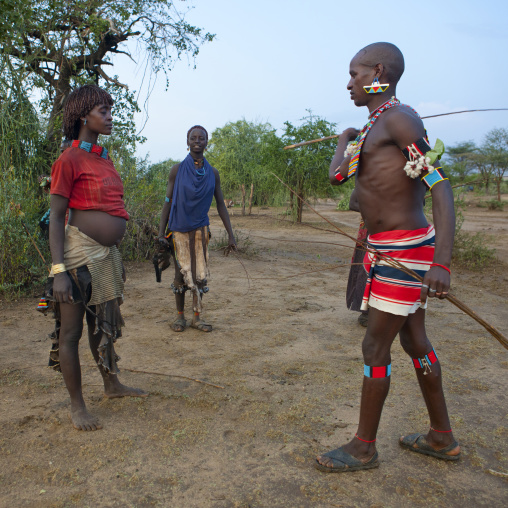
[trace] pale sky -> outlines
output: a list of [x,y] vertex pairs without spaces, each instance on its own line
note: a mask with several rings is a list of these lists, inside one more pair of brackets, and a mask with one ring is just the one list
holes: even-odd
[[[276,128],[281,128],[285,119],[297,124],[308,110],[338,124],[337,133],[350,126],[360,128],[366,123],[367,109],[354,107],[346,88],[350,60],[359,49],[372,42],[385,41],[396,44],[404,54],[406,69],[397,89],[397,98],[413,107],[423,116],[466,109],[508,107],[507,89],[508,7],[506,0],[462,1],[454,0],[428,1],[394,0],[360,1],[348,3],[337,0],[259,0],[252,2],[240,0],[191,0],[192,9],[186,17],[186,21],[218,35],[214,41],[203,46],[197,58],[195,70],[185,60],[177,62],[170,74],[169,90],[165,91],[165,78],[160,76],[147,104],[148,120],[142,133],[148,141],[138,147],[138,156],[148,155],[151,162],[158,162],[167,158],[180,159],[186,155],[186,132],[193,124],[202,124],[210,132],[228,122],[242,119],[271,123]],[[438,136],[448,145],[467,140],[481,142],[484,135],[493,127],[508,127],[508,111],[464,114],[427,120],[425,124],[432,142]],[[139,90],[144,65],[139,59],[138,66],[122,56],[115,60],[115,73],[134,90]],[[140,128],[144,121],[143,113],[135,118]]]

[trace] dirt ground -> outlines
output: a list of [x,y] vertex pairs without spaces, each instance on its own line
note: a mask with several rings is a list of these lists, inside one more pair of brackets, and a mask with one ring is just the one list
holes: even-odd
[[[316,271],[351,259],[351,242],[337,235],[279,221],[273,209],[256,209],[251,217],[241,217],[234,208],[233,227],[252,242],[249,253],[240,256],[251,279],[249,286],[243,266],[234,257],[224,258],[219,251],[211,252],[210,292],[205,298],[205,317],[215,328],[208,334],[192,329],[177,334],[168,327],[174,318],[174,300],[169,288],[172,278],[172,267],[162,275],[162,284],[156,284],[151,262],[127,264],[128,276],[123,312],[127,325],[117,347],[121,367],[163,374],[159,375],[122,371],[121,381],[150,391],[149,398],[103,399],[101,381],[85,339],[80,345],[85,399],[89,410],[100,417],[104,430],[88,433],[75,431],[68,421],[69,399],[61,375],[46,368],[52,320],[36,312],[36,297],[1,303],[0,382],[0,506],[7,507],[303,507],[506,506],[508,501],[508,408],[505,382],[508,371],[508,352],[477,323],[446,301],[432,301],[427,316],[428,332],[442,363],[445,389],[454,432],[463,449],[459,463],[445,463],[403,450],[398,444],[399,435],[428,429],[428,421],[411,362],[396,341],[393,348],[391,389],[382,418],[378,440],[381,467],[369,471],[337,475],[322,474],[313,468],[314,456],[349,440],[356,430],[363,370],[360,345],[365,330],[357,324],[357,314],[346,309],[345,301],[348,267]],[[453,293],[506,335],[508,331],[506,264],[501,263],[480,273],[453,267]],[[465,230],[487,230],[501,260],[508,250],[508,213],[473,207],[465,209]],[[318,209],[354,236],[360,218],[353,212],[335,212],[333,203],[321,203]],[[212,232],[217,239],[222,227],[215,211],[211,211]],[[304,221],[323,227],[318,217],[305,211]],[[194,378],[224,387],[214,387],[177,376]],[[314,242],[340,243],[345,247]]]

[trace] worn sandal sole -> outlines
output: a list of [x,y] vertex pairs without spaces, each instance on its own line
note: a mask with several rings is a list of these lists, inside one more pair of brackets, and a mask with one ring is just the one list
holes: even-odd
[[332,473],[351,472],[371,469],[379,467],[379,461],[370,462],[360,466],[354,466],[339,468],[329,468],[321,464],[316,460],[314,465],[317,470],[327,473]]
[[343,450],[343,446],[339,448],[329,451],[321,456],[328,458],[337,463],[342,463],[342,465],[338,467],[330,467],[322,465],[316,460],[314,466],[320,471],[330,473],[351,472],[376,468],[379,466],[378,456],[378,452],[375,452],[373,456],[365,463],[363,463],[358,459]]
[[[458,442],[456,441],[450,445],[440,450],[434,450],[425,440],[422,444],[418,442],[421,437],[425,438],[424,434],[419,434],[416,438],[414,434],[406,436],[398,441],[401,446],[413,452],[429,456],[443,460],[452,461],[456,461],[460,459],[460,452],[456,455],[448,455],[447,453],[458,446]],[[402,439],[407,439],[412,437],[412,441],[403,441]],[[416,443],[417,447],[413,447]]]
[[[189,325],[193,328],[203,332],[208,333],[212,331],[213,330],[212,325],[206,324],[200,324],[198,325],[194,324]],[[210,328],[205,328],[205,327],[209,327]]]

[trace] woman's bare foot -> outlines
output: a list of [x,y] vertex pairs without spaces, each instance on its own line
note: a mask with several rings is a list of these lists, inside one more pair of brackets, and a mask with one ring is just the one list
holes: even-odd
[[69,416],[70,419],[74,428],[78,430],[89,431],[95,431],[103,428],[102,426],[97,418],[92,415],[87,411],[86,407],[80,407],[75,409],[71,409],[71,413]]
[[141,389],[129,387],[118,382],[104,387],[105,389],[104,397],[109,398],[132,397],[148,397],[149,393]]

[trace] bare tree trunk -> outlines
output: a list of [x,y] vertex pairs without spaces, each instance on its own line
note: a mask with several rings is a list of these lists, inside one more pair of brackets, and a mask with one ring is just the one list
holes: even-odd
[[[60,144],[62,136],[61,128],[62,120],[62,113],[65,101],[70,92],[71,88],[70,82],[71,78],[71,69],[66,65],[60,68],[60,75],[56,87],[55,94],[47,128],[46,137],[43,148],[45,157],[50,165],[53,161],[53,157],[58,153],[58,147]],[[43,174],[47,169],[41,168]]]
[[255,184],[251,183],[251,187],[249,199],[249,208],[248,215],[251,215],[252,205],[253,195],[254,189],[254,185]]
[[[302,214],[303,204],[301,200],[299,199],[298,198],[297,209],[297,223],[301,223],[302,221]],[[299,195],[299,197],[304,197],[300,195]]]
[[302,221],[303,203],[302,199],[304,198],[303,187],[303,180],[299,184],[297,194],[298,192],[297,205],[297,223],[301,223]]
[[497,199],[500,203],[501,201],[501,185],[502,177],[499,177],[497,180],[496,185],[497,183]]
[[246,194],[245,186],[243,183],[241,187],[242,193],[242,216],[245,216],[245,212]]

